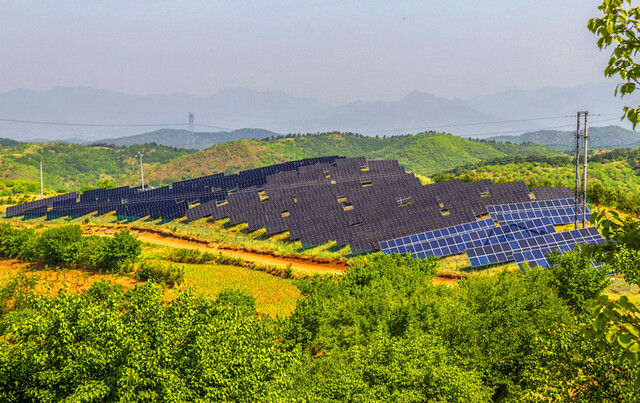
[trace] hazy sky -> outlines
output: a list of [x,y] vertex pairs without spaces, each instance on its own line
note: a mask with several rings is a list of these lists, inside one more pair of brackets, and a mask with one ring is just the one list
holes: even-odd
[[414,90],[426,91],[448,98],[462,98],[514,89],[534,89],[546,86],[571,87],[588,82],[604,82],[602,72],[609,54],[597,50],[595,36],[586,29],[587,20],[597,14],[598,1],[590,0],[402,0],[388,1],[182,0],[93,0],[59,1],[0,0],[0,92],[18,88],[47,89],[60,85],[71,86],[82,85],[144,95],[176,91],[205,96],[227,87],[244,87],[256,90],[280,90],[295,96],[313,98],[333,104],[362,100],[395,100]]

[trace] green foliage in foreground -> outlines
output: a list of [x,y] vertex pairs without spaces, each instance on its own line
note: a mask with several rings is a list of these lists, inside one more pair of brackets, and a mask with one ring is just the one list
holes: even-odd
[[375,254],[359,258],[343,279],[317,278],[296,281],[304,294],[291,318],[274,320],[256,315],[254,299],[237,292],[223,291],[215,301],[200,299],[186,292],[166,305],[159,290],[149,283],[125,293],[119,287],[103,282],[95,283],[87,293],[70,294],[64,289],[54,296],[33,293],[33,281],[21,275],[0,289],[0,401],[141,401],[338,402],[494,402],[587,401],[634,402],[638,393],[632,387],[634,370],[628,361],[619,361],[617,351],[598,350],[598,340],[585,340],[582,329],[589,319],[579,307],[567,305],[577,295],[587,299],[592,287],[573,287],[564,299],[558,286],[560,278],[578,284],[588,268],[578,265],[580,255],[576,256],[558,263],[563,271],[531,269],[524,274],[507,272],[461,281],[458,287],[436,286],[432,281],[437,262],[433,260],[418,261],[406,256]]
[[286,370],[295,365],[298,354],[282,350],[277,344],[278,324],[259,318],[247,306],[230,304],[233,298],[225,298],[221,301],[207,301],[182,293],[177,300],[165,306],[161,293],[148,284],[126,293],[102,283],[96,283],[86,294],[74,295],[63,291],[52,298],[33,294],[21,297],[19,309],[0,318],[0,328],[4,330],[0,345],[0,400],[49,402],[72,401],[179,401],[276,401],[293,382]]
[[81,227],[76,224],[50,228],[39,233],[31,228],[16,228],[8,223],[2,223],[0,227],[0,258],[15,258],[27,262],[43,262],[47,264],[64,265],[71,267],[84,267],[109,273],[130,271],[141,253],[141,242],[127,230],[119,230],[113,238],[93,236],[83,236]]

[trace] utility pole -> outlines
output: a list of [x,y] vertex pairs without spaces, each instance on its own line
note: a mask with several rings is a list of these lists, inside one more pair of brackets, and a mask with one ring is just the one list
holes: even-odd
[[[582,207],[582,227],[586,227],[586,209],[587,187],[587,174],[588,152],[588,129],[587,127],[588,111],[578,111],[577,114],[576,145],[576,152],[575,154],[576,164],[575,203],[575,220],[574,218],[575,229],[578,229],[579,217],[579,208]],[[582,136],[584,140],[584,156],[582,186],[582,191],[581,193],[580,184],[580,139]],[[584,118],[584,134],[581,134],[581,127],[580,123],[582,115]],[[582,192],[583,200],[581,204],[578,198]]]
[[582,225],[584,229],[586,225],[586,211],[587,189],[587,174],[588,152],[588,139],[589,139],[587,122],[588,120],[588,111],[584,111],[584,155],[583,178],[583,198]]
[[575,160],[576,165],[575,168],[575,202],[574,206],[575,212],[574,221],[575,229],[578,229],[579,212],[578,211],[579,203],[578,199],[579,193],[580,173],[580,169],[579,165],[580,161],[580,117],[581,115],[579,111],[577,114],[576,143]]
[[142,158],[143,154],[141,152],[137,152],[139,153],[135,156],[139,156],[140,160],[140,164],[141,182],[141,190],[144,191],[144,182],[143,169],[143,165]]
[[40,176],[41,194],[41,199],[44,199],[43,193],[44,195],[43,186],[43,167],[42,158],[40,161]]
[[194,127],[194,114],[190,111],[188,116],[189,122],[189,133],[191,141],[191,148],[195,150],[195,146]]

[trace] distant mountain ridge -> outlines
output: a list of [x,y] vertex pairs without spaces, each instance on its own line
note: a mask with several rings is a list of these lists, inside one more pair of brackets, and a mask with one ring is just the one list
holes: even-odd
[[[416,133],[429,130],[447,132],[460,136],[484,137],[505,132],[520,133],[546,127],[567,125],[569,121],[566,116],[578,110],[590,110],[593,114],[620,114],[622,104],[640,104],[640,94],[631,94],[623,101],[614,97],[615,84],[587,84],[567,89],[549,87],[533,91],[511,91],[464,100],[443,98],[425,92],[415,91],[396,101],[358,101],[343,105],[332,106],[315,100],[294,97],[280,91],[256,91],[240,88],[223,89],[206,98],[179,93],[142,96],[84,87],[57,87],[51,90],[39,91],[21,89],[0,93],[0,118],[30,121],[93,124],[91,127],[0,122],[0,137],[22,140],[36,138],[96,141],[101,139],[128,136],[160,129],[187,129],[187,114],[193,111],[197,130],[203,129],[197,125],[213,126],[229,132],[243,127],[255,127],[277,133],[355,132],[371,135],[386,135]],[[103,127],[105,123],[121,127]]]
[[[612,147],[628,147],[640,145],[640,133],[617,126],[613,125],[602,127],[589,127],[590,143],[590,147],[601,148]],[[517,144],[521,144],[527,142],[531,142],[547,146],[551,146],[568,149],[575,147],[575,131],[542,130],[540,131],[530,132],[515,136],[500,136],[492,137],[489,139],[504,142],[508,141]]]
[[231,131],[209,132],[194,132],[194,146],[192,147],[190,139],[190,134],[188,130],[167,129],[163,129],[141,134],[116,138],[98,140],[94,144],[104,143],[119,146],[130,146],[140,144],[154,143],[165,146],[200,150],[229,141],[244,139],[262,139],[277,135],[277,133],[261,129],[254,129],[247,128]]

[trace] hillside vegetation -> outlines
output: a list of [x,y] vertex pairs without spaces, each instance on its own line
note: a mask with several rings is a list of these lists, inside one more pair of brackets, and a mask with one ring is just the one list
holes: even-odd
[[556,156],[563,154],[555,150],[535,144],[523,144],[519,145],[482,141],[470,141],[453,135],[440,133],[425,133],[409,136],[398,136],[382,138],[340,133],[329,133],[313,135],[294,135],[261,141],[255,140],[241,140],[230,142],[193,154],[184,156],[161,166],[152,167],[147,174],[153,184],[166,184],[174,181],[223,171],[229,173],[245,169],[310,157],[337,155],[349,157],[363,156],[369,159],[396,159],[409,171],[423,175],[428,175],[468,163],[475,163],[509,155],[533,155]]
[[261,140],[245,139],[228,142],[197,152],[157,145],[153,143],[126,147],[99,145],[82,145],[62,143],[20,143],[0,147],[0,180],[21,180],[26,182],[17,186],[4,186],[0,191],[7,189],[39,188],[39,163],[41,158],[44,163],[44,182],[46,191],[69,191],[98,186],[100,181],[108,181],[116,186],[139,184],[139,164],[135,154],[142,151],[145,170],[145,179],[153,186],[168,184],[172,182],[220,172],[233,173],[241,170],[317,156],[338,155],[349,157],[363,156],[369,159],[396,159],[409,171],[422,175],[429,175],[466,164],[479,162],[512,155],[523,156],[559,156],[561,152],[536,144],[511,144],[489,141],[470,141],[453,135],[438,133],[426,133],[410,136],[400,136],[381,138],[349,134],[330,133],[313,135],[297,135]]
[[[136,182],[122,182],[126,178],[133,177],[133,173],[139,173],[140,166],[136,154],[141,151],[146,166],[165,163],[182,155],[186,155],[188,151],[152,144],[148,144],[123,148],[96,146],[88,146],[64,143],[20,143],[0,148],[0,180],[19,180],[24,182],[21,186],[28,186],[29,182],[39,190],[39,166],[41,158],[44,166],[44,178],[45,188],[50,191],[67,190],[78,190],[84,187],[97,186],[99,181],[108,180],[119,185],[132,184]],[[4,186],[4,188],[13,187],[13,181],[11,186]]]
[[244,138],[261,139],[277,135],[275,133],[261,129],[250,129],[249,128],[231,131],[209,132],[194,132],[194,143],[192,148],[190,141],[190,134],[188,130],[172,129],[162,129],[137,135],[106,139],[95,142],[121,146],[130,146],[150,143],[154,143],[170,147],[204,149],[224,142],[236,140]]
[[[515,136],[502,136],[492,137],[491,140],[519,144],[527,142],[531,142],[543,145],[550,146],[560,149],[575,149],[575,131],[542,130],[540,131],[530,132]],[[636,146],[640,145],[640,134],[631,130],[625,129],[618,126],[612,125],[604,127],[593,127],[589,128],[590,140],[590,147],[601,148],[609,148]]]

